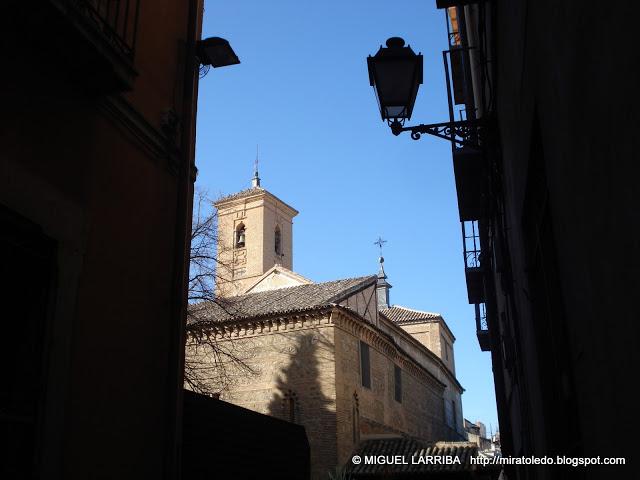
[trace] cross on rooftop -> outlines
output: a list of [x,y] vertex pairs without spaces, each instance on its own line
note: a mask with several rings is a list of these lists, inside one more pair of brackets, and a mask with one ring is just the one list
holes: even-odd
[[378,245],[380,250],[380,255],[382,258],[382,249],[384,244],[388,242],[387,241],[382,239],[383,238],[379,236],[376,242],[374,242],[374,245]]

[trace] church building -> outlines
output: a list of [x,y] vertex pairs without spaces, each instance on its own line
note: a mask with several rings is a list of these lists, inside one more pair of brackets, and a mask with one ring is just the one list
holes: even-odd
[[[224,366],[226,381],[217,385],[216,375],[211,375],[211,391],[219,391],[220,399],[255,411],[304,425],[311,449],[311,479],[327,479],[329,471],[347,463],[362,442],[378,439],[403,438],[424,442],[465,440],[461,396],[464,390],[455,376],[454,336],[441,315],[389,304],[389,285],[381,257],[377,275],[317,283],[293,271],[293,218],[298,214],[296,210],[262,187],[256,171],[251,188],[225,197],[214,203],[218,213],[218,260],[220,267],[216,301],[193,305],[200,332],[235,354],[241,365],[234,361]],[[207,364],[206,354],[191,337],[187,344],[187,358]]]

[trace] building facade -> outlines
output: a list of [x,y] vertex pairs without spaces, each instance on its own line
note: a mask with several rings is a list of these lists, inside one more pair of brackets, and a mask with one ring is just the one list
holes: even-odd
[[[315,479],[326,478],[329,471],[347,462],[355,449],[363,439],[405,436],[427,441],[464,439],[461,397],[463,389],[455,377],[453,344],[455,340],[441,315],[388,305],[389,286],[381,264],[379,275],[316,283],[301,276],[277,262],[283,255],[288,265],[292,265],[291,219],[296,211],[259,186],[216,201],[220,220],[218,236],[223,245],[223,255],[234,261],[226,269],[237,282],[214,302],[195,305],[191,316],[202,325],[199,334],[211,336],[228,351],[233,351],[243,365],[232,362],[218,366],[225,369],[225,383],[216,383],[220,380],[203,367],[203,380],[210,381],[210,390],[219,392],[222,400],[302,425],[306,428],[311,452],[311,476]],[[207,351],[199,348],[195,336],[187,342],[187,361],[197,361],[207,366]]]
[[[633,29],[618,29],[619,20],[638,17],[638,5],[625,1],[613,8],[577,2],[474,1],[436,0],[437,7],[446,9],[450,41],[444,57],[450,60],[452,89],[458,96],[448,98],[453,109],[463,109],[470,120],[479,121],[479,149],[469,151],[452,142],[459,210],[465,242],[465,269],[470,303],[476,304],[476,328],[481,349],[491,352],[503,455],[514,456],[615,457],[630,461],[635,454],[628,415],[633,409],[633,396],[628,393],[629,368],[638,364],[638,349],[634,346],[639,263],[635,254],[640,236],[637,218],[637,97],[627,95],[639,82]],[[535,468],[506,466],[507,478],[610,478],[622,470],[615,466],[572,471],[547,465]]]
[[3,318],[0,340],[0,477],[4,479],[46,478],[71,480],[93,478],[166,479],[178,477],[186,295],[187,243],[191,214],[198,65],[195,46],[200,37],[202,1],[155,1],[40,0],[29,2],[11,0],[3,2],[0,33],[3,68],[0,89],[3,117],[0,121],[0,236]]
[[464,418],[464,427],[468,441],[477,445],[479,451],[495,450],[492,439],[487,438],[485,425],[481,422],[471,422]]

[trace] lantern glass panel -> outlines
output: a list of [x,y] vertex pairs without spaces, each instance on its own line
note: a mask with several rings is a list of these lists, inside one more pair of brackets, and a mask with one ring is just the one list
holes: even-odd
[[414,88],[415,80],[415,69],[416,65],[415,58],[410,58],[392,59],[381,59],[376,66],[376,86],[379,99],[381,106],[390,117],[397,117],[407,113]]
[[394,38],[387,41],[388,48],[381,48],[375,56],[368,58],[370,82],[374,87],[379,104],[382,120],[393,120],[398,119],[403,121],[411,116],[419,85],[422,83],[422,55],[416,55],[409,47],[405,47],[402,39]]

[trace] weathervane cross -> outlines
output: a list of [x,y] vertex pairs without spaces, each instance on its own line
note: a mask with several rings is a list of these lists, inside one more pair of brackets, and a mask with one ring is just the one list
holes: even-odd
[[256,156],[254,164],[254,173],[256,177],[258,174],[259,153],[258,148],[258,143],[256,146]]
[[382,239],[383,238],[379,236],[376,242],[374,242],[374,245],[378,245],[380,250],[380,256],[382,256],[382,249],[384,244],[388,242],[387,241]]
[[254,164],[254,175],[252,181],[252,186],[253,188],[260,187],[260,180],[258,170],[258,163],[259,159],[258,154],[258,145],[256,145],[256,158]]

